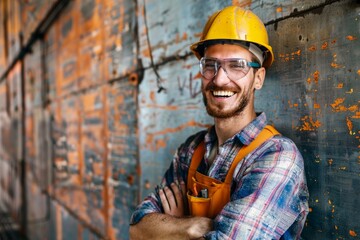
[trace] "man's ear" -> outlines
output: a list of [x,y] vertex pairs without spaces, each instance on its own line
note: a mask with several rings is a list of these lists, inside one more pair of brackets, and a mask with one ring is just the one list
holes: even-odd
[[257,90],[261,89],[264,83],[266,72],[265,68],[263,67],[259,68],[255,73],[254,84],[254,89]]

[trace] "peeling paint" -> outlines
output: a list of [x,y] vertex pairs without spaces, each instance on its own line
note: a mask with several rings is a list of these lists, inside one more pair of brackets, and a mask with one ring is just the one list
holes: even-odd
[[308,49],[310,52],[313,52],[317,50],[315,45],[310,46]]
[[346,122],[349,132],[350,135],[354,135],[357,133],[353,132],[353,124],[349,117],[347,117],[346,120]]
[[349,230],[349,235],[353,237],[356,237],[357,235],[357,233],[353,230]]
[[339,83],[336,87],[336,88],[341,89],[343,88],[344,84],[343,83]]
[[301,131],[314,131],[316,130],[322,125],[320,121],[318,120],[312,120],[314,119],[310,116],[305,116],[301,118],[302,124],[302,126],[298,129]]
[[326,50],[328,47],[328,42],[324,42],[321,47],[322,50]]
[[[338,98],[336,99],[335,99],[334,103],[330,104],[330,107],[331,105],[333,111],[338,112],[347,112],[345,111],[353,112],[357,112],[359,110],[359,106],[358,105],[354,105],[347,107],[343,105],[345,98]],[[357,116],[357,115],[358,114],[354,115]]]
[[349,36],[346,36],[346,39],[350,41],[358,40],[357,39],[357,37],[351,35],[347,35]]
[[289,53],[281,53],[279,54],[279,58],[283,61],[287,62],[292,60],[296,60],[295,59],[296,56],[301,56],[301,51],[300,49],[293,52]]
[[194,120],[191,120],[181,125],[174,128],[166,128],[160,131],[152,133],[148,133],[146,139],[146,147],[151,150],[153,151],[158,150],[158,147],[162,147],[166,146],[165,140],[161,139],[159,144],[158,137],[159,136],[163,136],[167,134],[178,132],[186,128],[191,127],[198,127],[205,128],[209,127],[209,125],[200,123]]

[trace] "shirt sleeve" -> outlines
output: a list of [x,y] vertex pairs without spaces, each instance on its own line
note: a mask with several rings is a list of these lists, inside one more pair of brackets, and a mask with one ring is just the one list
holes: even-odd
[[247,164],[245,159],[242,167],[237,171],[236,178],[237,183],[231,196],[231,200],[217,217],[214,222],[214,231],[210,232],[206,235],[206,239],[279,239],[283,236],[289,236],[289,239],[299,239],[308,211],[307,201],[308,195],[302,157],[295,145],[290,140],[280,141],[263,147],[268,150],[262,152],[253,162]]

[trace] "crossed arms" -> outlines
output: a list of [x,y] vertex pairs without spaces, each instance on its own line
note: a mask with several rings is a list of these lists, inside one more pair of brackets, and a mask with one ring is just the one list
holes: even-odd
[[203,235],[212,230],[212,220],[204,217],[194,217],[186,216],[188,210],[187,210],[186,187],[183,181],[179,184],[171,183],[170,186],[159,190],[159,194],[164,211],[164,213],[154,213],[146,215],[139,223],[130,226],[130,239],[185,239],[202,239]]

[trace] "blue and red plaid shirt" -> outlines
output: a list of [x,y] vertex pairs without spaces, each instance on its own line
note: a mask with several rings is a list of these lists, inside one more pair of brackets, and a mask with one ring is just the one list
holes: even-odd
[[[299,239],[309,210],[308,205],[308,193],[304,169],[303,159],[295,144],[289,139],[283,136],[276,136],[268,140],[247,156],[239,163],[234,172],[231,190],[230,202],[226,205],[218,216],[214,220],[214,230],[205,235],[205,239]],[[189,137],[178,149],[169,168],[165,174],[162,183],[168,185],[175,181],[187,180],[188,169],[195,149],[201,141],[205,141],[206,151],[203,160],[197,171],[219,180],[224,181],[231,163],[242,146],[250,144],[267,124],[265,112],[260,114],[241,131],[221,145],[217,155],[212,165],[207,164],[211,150],[218,141],[213,127]],[[137,208],[131,217],[130,224],[134,224],[140,221],[146,214],[163,211],[158,194],[154,192],[147,197]]]

